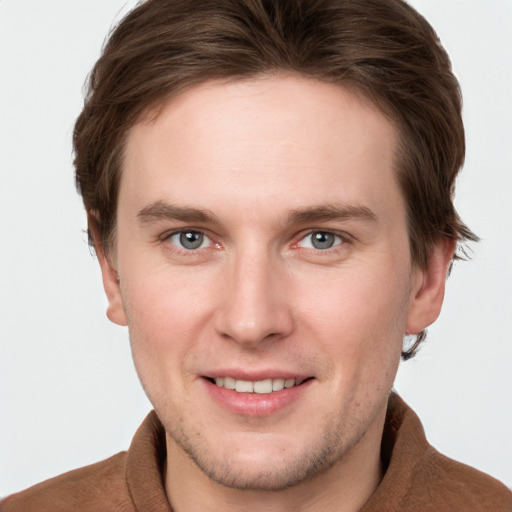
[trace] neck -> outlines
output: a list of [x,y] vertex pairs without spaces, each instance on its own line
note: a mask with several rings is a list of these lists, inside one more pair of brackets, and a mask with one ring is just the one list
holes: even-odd
[[229,488],[214,481],[204,474],[182,449],[168,437],[167,442],[168,466],[166,470],[166,491],[171,503],[173,512],[212,512],[220,510],[227,512],[260,512],[286,512],[290,511],[305,512],[357,512],[373,493],[381,481],[383,473],[380,457],[380,449],[385,413],[384,409],[363,437],[331,467],[293,487],[280,491],[267,491]]

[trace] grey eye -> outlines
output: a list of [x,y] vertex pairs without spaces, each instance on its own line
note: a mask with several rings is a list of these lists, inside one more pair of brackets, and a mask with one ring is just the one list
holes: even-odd
[[195,250],[204,247],[209,244],[209,239],[202,232],[198,231],[182,231],[173,234],[170,238],[171,243],[179,247],[183,248],[187,250]]
[[315,232],[310,235],[311,239],[312,246],[317,249],[328,249],[334,246],[335,240],[335,235],[331,233],[327,232]]
[[202,233],[196,232],[182,232],[180,235],[180,242],[183,247],[187,249],[196,249],[201,247],[204,238]]
[[327,231],[315,231],[310,233],[301,240],[300,246],[306,248],[320,250],[327,250],[332,248],[344,242],[340,235]]

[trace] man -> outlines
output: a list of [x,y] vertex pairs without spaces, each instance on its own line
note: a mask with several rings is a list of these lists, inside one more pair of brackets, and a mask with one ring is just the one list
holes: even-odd
[[[135,366],[155,410],[137,433],[129,452],[39,485],[4,502],[4,510],[232,510],[511,510],[511,494],[495,480],[443,457],[426,444],[418,419],[391,390],[400,355],[411,357],[442,306],[445,279],[458,244],[476,238],[457,216],[452,203],[453,184],[465,154],[459,92],[447,57],[427,23],[404,3],[390,0],[355,2],[281,2],[235,1],[163,3],[149,0],[129,14],[113,34],[92,75],[90,92],[74,133],[77,179],[88,215],[90,234],[101,266],[110,320],[129,327]],[[401,348],[405,335],[417,336],[414,346]]]

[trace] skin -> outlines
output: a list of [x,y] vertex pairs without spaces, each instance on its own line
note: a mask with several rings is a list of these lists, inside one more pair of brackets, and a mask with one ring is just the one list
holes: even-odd
[[[109,300],[108,315],[113,322],[128,326],[135,365],[147,393],[166,429],[169,466],[166,471],[166,488],[174,510],[359,510],[382,477],[379,454],[387,401],[398,366],[404,334],[418,332],[436,319],[442,304],[446,271],[453,252],[453,243],[442,240],[434,250],[427,267],[421,270],[411,263],[404,201],[394,173],[397,133],[392,123],[370,102],[343,88],[295,76],[273,75],[241,82],[203,84],[185,91],[165,105],[157,116],[140,121],[129,131],[119,197],[116,245],[111,261],[99,250],[105,289]],[[206,377],[226,375],[277,377],[284,373],[309,379],[273,409],[261,408],[264,398],[254,398],[254,408],[228,408],[239,395],[233,391],[220,403],[210,392],[216,388]],[[180,234],[203,236],[202,246],[190,250],[180,245]],[[312,232],[333,242],[328,248],[314,248]]]

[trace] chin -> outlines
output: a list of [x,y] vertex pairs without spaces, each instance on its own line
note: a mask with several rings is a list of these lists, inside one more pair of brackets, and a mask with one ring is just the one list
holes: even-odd
[[269,491],[279,491],[296,486],[308,479],[323,472],[333,464],[329,460],[329,454],[321,455],[291,461],[270,459],[263,463],[247,465],[247,463],[226,460],[219,464],[201,460],[193,460],[206,476],[218,483],[227,487],[240,490]]
[[315,442],[305,442],[298,446],[296,439],[288,438],[285,443],[269,443],[264,439],[251,441],[250,436],[245,436],[244,443],[235,443],[226,438],[226,449],[219,453],[220,443],[211,443],[209,447],[203,438],[201,443],[198,438],[192,442],[192,437],[173,436],[173,440],[203,473],[212,480],[226,487],[241,490],[268,491],[279,491],[293,487],[323,472],[335,464],[341,457],[344,450],[340,447],[341,441],[329,432]]

